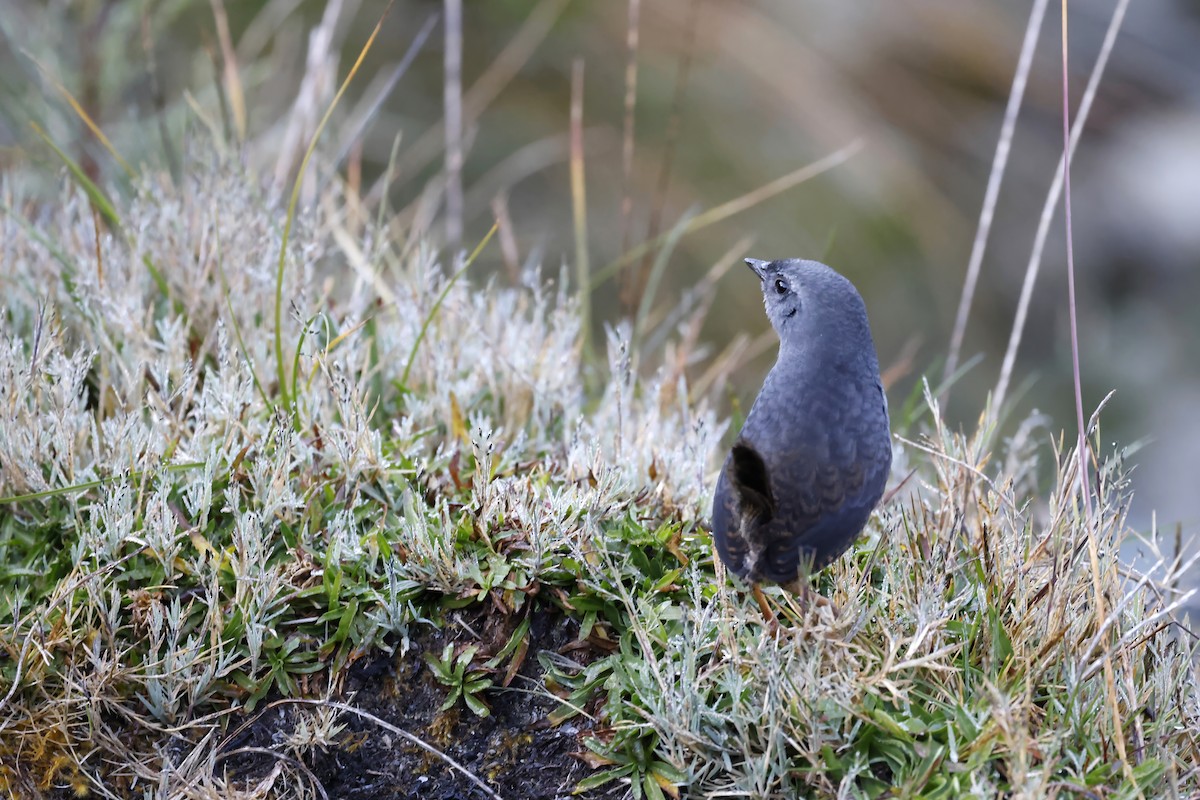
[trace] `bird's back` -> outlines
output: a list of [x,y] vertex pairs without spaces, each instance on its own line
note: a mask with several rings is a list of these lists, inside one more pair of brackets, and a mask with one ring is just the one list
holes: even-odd
[[744,579],[789,583],[808,571],[820,569],[844,552],[858,535],[883,492],[890,469],[891,452],[886,405],[876,366],[872,369],[839,369],[833,365],[817,365],[805,374],[787,374],[778,364],[769,376],[718,479],[713,510],[713,532],[722,560]]

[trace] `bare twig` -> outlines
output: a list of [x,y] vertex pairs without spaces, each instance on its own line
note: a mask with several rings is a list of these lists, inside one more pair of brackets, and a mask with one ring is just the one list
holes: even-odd
[[504,799],[482,780],[448,755],[412,734],[368,712],[337,701],[299,698],[286,698],[271,703],[265,710],[282,705],[304,705],[329,707],[361,717],[406,740],[429,753],[459,772],[494,800]]

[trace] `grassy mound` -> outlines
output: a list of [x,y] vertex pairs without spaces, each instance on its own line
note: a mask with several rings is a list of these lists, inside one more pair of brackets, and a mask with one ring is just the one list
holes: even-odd
[[[683,368],[697,358],[686,333],[653,355],[625,326],[608,331],[606,369],[583,356],[580,315],[561,285],[530,270],[521,287],[469,281],[466,261],[447,263],[424,245],[354,215],[354,200],[329,194],[284,235],[283,215],[236,163],[194,155],[183,186],[150,175],[102,218],[72,185],[51,206],[24,201],[17,186],[3,189],[3,341],[0,347],[0,675],[0,785],[21,795],[321,797],[338,758],[372,746],[378,772],[390,772],[379,737],[394,736],[423,757],[389,765],[396,796],[561,796],[575,790],[654,797],[1186,795],[1200,790],[1200,713],[1190,639],[1172,624],[1174,564],[1152,578],[1133,575],[1117,561],[1128,497],[1117,462],[1101,468],[1090,525],[1078,506],[1071,456],[1036,419],[1002,442],[990,411],[969,436],[946,429],[932,394],[900,414],[894,482],[914,473],[852,552],[819,577],[827,603],[804,609],[774,590],[785,628],[774,636],[715,562],[703,523],[725,423],[687,388]],[[515,761],[477,746],[460,762],[447,754],[496,716],[506,721],[490,748],[522,748],[543,734],[558,743],[543,785],[513,795]],[[426,697],[426,708],[407,714],[393,700]],[[371,697],[371,718],[355,713],[357,697]]]

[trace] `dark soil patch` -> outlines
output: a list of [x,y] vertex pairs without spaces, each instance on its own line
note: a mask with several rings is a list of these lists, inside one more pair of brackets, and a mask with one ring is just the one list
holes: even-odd
[[[506,800],[554,800],[570,798],[577,783],[593,771],[577,755],[587,750],[581,742],[592,726],[586,717],[578,717],[552,728],[545,718],[560,705],[537,688],[540,675],[537,653],[541,650],[559,650],[573,641],[579,625],[551,610],[534,611],[529,632],[528,654],[509,688],[494,687],[485,693],[492,714],[480,719],[461,702],[446,711],[438,711],[448,694],[423,659],[424,652],[436,654],[465,627],[481,632],[485,648],[500,649],[515,623],[489,637],[485,627],[497,617],[460,611],[464,627],[450,623],[444,631],[425,626],[412,631],[407,653],[357,664],[349,673],[339,700],[400,728],[453,759]],[[489,797],[471,779],[430,752],[360,716],[343,713],[337,748],[304,758],[311,773],[329,798],[408,800],[483,800]],[[283,704],[262,712],[224,751],[256,748],[282,753],[282,741],[292,733],[300,716],[313,708]],[[265,775],[275,764],[275,758],[263,752],[244,752],[225,761],[231,773],[247,778]],[[600,800],[625,796],[629,787],[616,782],[586,796]],[[571,652],[573,659],[588,661],[586,653]]]

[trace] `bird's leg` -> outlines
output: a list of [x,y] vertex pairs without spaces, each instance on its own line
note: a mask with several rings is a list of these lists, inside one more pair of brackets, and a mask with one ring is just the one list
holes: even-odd
[[759,606],[765,621],[772,632],[778,630],[778,623],[775,615],[769,606],[758,582],[756,581],[751,583],[752,593]]

